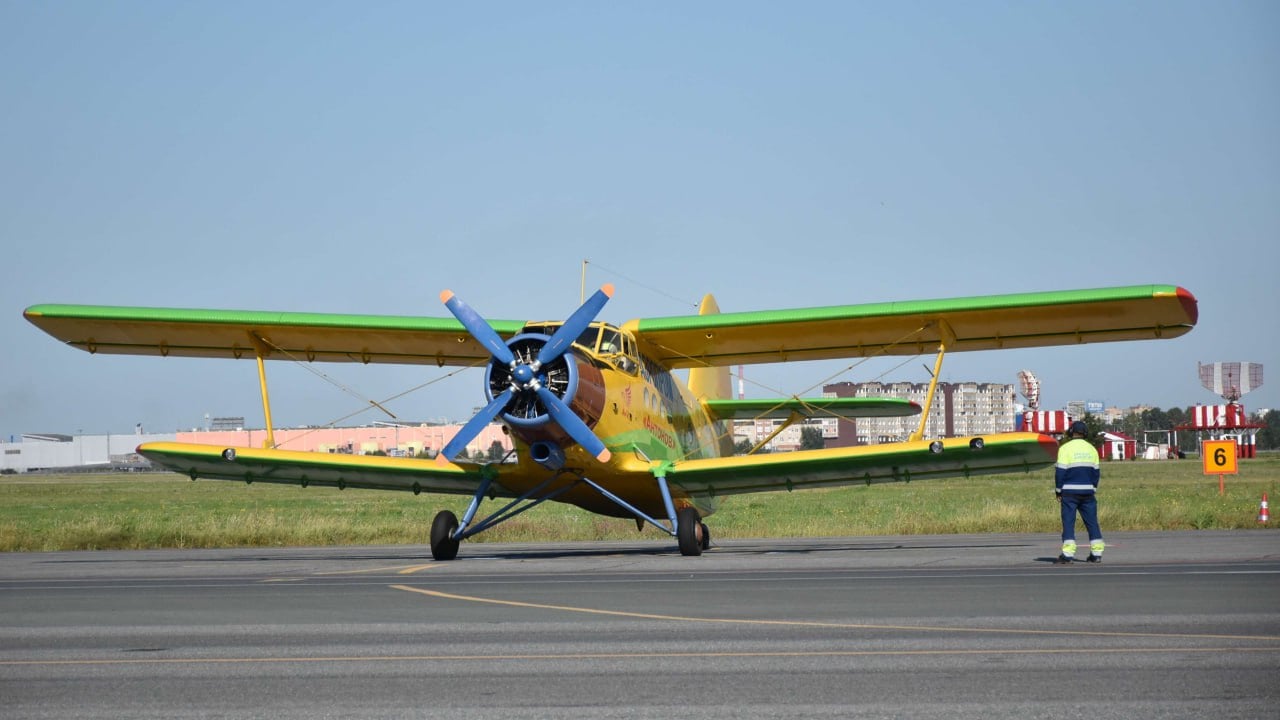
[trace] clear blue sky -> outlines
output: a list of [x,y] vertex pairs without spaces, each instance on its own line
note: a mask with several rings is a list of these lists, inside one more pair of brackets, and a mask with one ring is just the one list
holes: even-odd
[[[48,302],[447,316],[437,294],[447,286],[491,318],[564,318],[578,305],[583,259],[591,286],[613,281],[619,289],[603,320],[688,313],[703,292],[714,292],[724,310],[750,310],[1152,283],[1182,284],[1200,299],[1200,326],[1181,340],[953,355],[943,379],[1014,383],[1022,367],[1040,375],[1047,408],[1078,399],[1168,407],[1215,401],[1198,383],[1196,362],[1243,360],[1267,364],[1270,382],[1244,400],[1250,409],[1280,406],[1277,301],[1280,229],[1280,4],[1272,2],[810,2],[800,3],[0,2],[0,309],[0,432],[128,432],[138,423],[157,433],[202,424],[205,413],[262,420],[253,363],[93,356],[61,346],[21,318],[23,307]],[[317,366],[352,395],[296,365],[269,365],[276,424],[325,423],[422,383],[438,381],[389,405],[402,418],[464,418],[483,401],[480,375],[425,368]],[[925,358],[909,360],[748,367],[749,395],[818,393],[823,380],[926,380]]]

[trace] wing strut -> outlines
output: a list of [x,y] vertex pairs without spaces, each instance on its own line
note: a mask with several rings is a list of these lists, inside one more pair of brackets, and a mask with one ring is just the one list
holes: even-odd
[[946,321],[942,320],[935,321],[941,337],[929,387],[925,399],[918,428],[909,436],[909,441],[918,441],[922,439],[930,415],[931,407],[947,346],[955,343],[956,337],[952,329]]
[[263,404],[266,436],[263,447],[267,449],[277,447],[274,441],[273,426],[265,370],[264,358],[270,354],[271,350],[267,343],[256,332],[250,331],[248,334],[254,347],[260,383],[260,391]]
[[771,433],[766,437],[757,443],[747,454],[749,455],[757,453],[760,449],[764,447],[783,431],[805,416],[793,410],[787,418]]

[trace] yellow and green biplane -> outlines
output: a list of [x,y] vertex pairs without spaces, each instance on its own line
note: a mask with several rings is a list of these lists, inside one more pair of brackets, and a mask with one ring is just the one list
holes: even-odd
[[[703,521],[726,495],[757,492],[1038,470],[1055,463],[1057,442],[1050,436],[1021,432],[927,440],[923,436],[929,407],[894,398],[790,398],[771,400],[732,398],[730,365],[935,353],[934,383],[946,352],[1173,338],[1188,333],[1197,321],[1197,299],[1182,287],[1157,285],[721,314],[709,294],[696,315],[636,319],[619,326],[594,320],[614,291],[606,284],[563,322],[488,321],[448,290],[440,297],[454,318],[291,313],[42,304],[27,308],[25,317],[58,340],[91,353],[256,359],[269,437],[264,449],[161,442],[141,445],[138,452],[160,466],[196,478],[470,495],[471,501],[460,520],[447,509],[435,516],[430,532],[431,555],[439,561],[456,558],[460,542],[550,499],[598,513],[651,524],[675,538],[682,555],[698,555],[709,546],[710,532]],[[485,405],[432,460],[290,451],[274,448],[264,360],[485,366]],[[730,420],[741,418],[880,417],[919,415],[922,421],[906,442],[735,457]],[[488,423],[503,422],[513,442],[514,462],[455,462],[456,456]],[[484,499],[506,501],[484,519],[475,518]]]

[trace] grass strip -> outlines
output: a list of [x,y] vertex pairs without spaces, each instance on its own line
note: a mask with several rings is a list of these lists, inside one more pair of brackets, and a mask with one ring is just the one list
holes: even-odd
[[[21,475],[0,477],[0,551],[19,551],[393,544],[425,545],[432,516],[442,508],[460,514],[468,502],[466,497],[283,486],[189,479],[170,473],[129,473],[125,474]],[[792,537],[972,533],[1057,533],[1059,524],[1052,469],[1029,474],[1000,475],[729,497],[709,521],[715,538]],[[1262,494],[1275,498],[1280,482],[1280,454],[1240,461],[1240,474],[1226,477],[1226,494],[1218,495],[1218,476],[1205,476],[1199,460],[1105,462],[1099,504],[1101,526],[1106,531],[1277,528],[1280,518],[1264,526],[1256,520]],[[566,505],[548,503],[468,542],[539,542],[636,539],[635,522],[597,516]],[[650,527],[640,537],[658,537]]]

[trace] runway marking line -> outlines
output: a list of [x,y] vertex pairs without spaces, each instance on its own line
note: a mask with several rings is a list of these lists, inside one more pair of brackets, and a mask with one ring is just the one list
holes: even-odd
[[263,583],[276,583],[299,582],[304,581],[309,577],[363,574],[382,572],[395,572],[401,575],[412,574],[438,566],[434,563],[409,566],[394,566],[353,570],[318,572],[306,577],[295,576],[270,578],[259,581]]
[[536,603],[461,595],[402,585],[392,585],[391,588],[441,599],[515,607],[643,619],[683,622],[846,629],[885,630],[905,630],[939,632],[961,632],[997,634],[1146,638],[1164,638],[1280,641],[1280,636],[1228,635],[1220,634],[1166,633],[1077,630],[1049,630],[1002,628],[978,628],[958,626],[897,625],[808,621],[698,617],[645,613]]
[[393,566],[353,570],[331,571],[314,573],[313,576],[329,576],[340,575],[363,574],[394,571],[398,574],[411,574],[438,566],[434,563],[409,566]]
[[555,660],[730,658],[886,657],[909,656],[1061,655],[1140,653],[1154,654],[1191,653],[1280,652],[1280,647],[1208,647],[1146,648],[1129,648],[985,649],[804,651],[743,651],[596,653],[550,653],[462,655],[346,656],[314,657],[105,659],[55,660],[2,660],[0,666],[61,666],[249,664],[434,661]]

